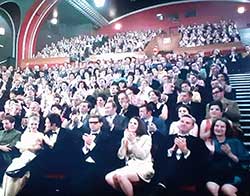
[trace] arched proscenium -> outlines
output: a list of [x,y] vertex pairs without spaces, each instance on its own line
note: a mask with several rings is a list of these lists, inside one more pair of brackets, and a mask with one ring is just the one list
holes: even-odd
[[37,39],[37,35],[39,32],[38,30],[43,23],[46,18],[58,0],[49,0],[51,1],[43,0],[36,0],[35,2],[27,12],[23,22],[21,26],[20,31],[18,38],[18,64],[20,64],[22,59],[32,58],[32,55],[35,49],[36,39]]

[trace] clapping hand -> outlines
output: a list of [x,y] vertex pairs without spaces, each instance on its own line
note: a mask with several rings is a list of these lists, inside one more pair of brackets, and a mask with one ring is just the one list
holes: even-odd
[[85,144],[89,146],[89,144],[90,146],[95,139],[97,137],[94,135],[89,134],[85,133],[82,137],[83,141],[84,139]]
[[221,145],[221,149],[225,154],[229,155],[231,152],[231,147],[227,144],[223,144]]
[[179,137],[175,138],[175,143],[180,150],[181,150],[183,154],[186,154],[188,150],[186,140],[186,138],[180,138],[182,137],[178,138]]
[[136,133],[134,132],[128,131],[128,130],[127,128],[124,132],[124,136],[125,140],[126,140],[131,143],[133,143],[134,142],[136,137]]

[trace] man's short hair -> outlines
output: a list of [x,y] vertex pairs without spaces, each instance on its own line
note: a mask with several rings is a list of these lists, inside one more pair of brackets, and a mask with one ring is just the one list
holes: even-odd
[[49,114],[48,113],[47,117],[52,125],[55,124],[57,128],[58,127],[61,127],[62,121],[60,115],[53,113]]
[[13,116],[9,115],[5,115],[3,119],[3,120],[7,120],[11,123],[15,123],[15,118]]
[[196,119],[190,114],[185,114],[181,117],[186,117],[192,119],[193,123],[193,125],[196,121]]

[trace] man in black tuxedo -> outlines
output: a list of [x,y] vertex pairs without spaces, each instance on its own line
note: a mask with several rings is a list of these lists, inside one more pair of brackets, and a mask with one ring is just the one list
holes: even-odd
[[[89,123],[90,131],[89,133],[85,133],[82,137],[82,145],[78,148],[79,152],[78,159],[79,159],[77,169],[73,176],[71,184],[72,186],[72,190],[71,195],[94,195],[98,192],[102,193],[105,183],[104,178],[105,174],[114,169],[114,165],[112,161],[113,161],[116,156],[116,152],[112,152],[113,148],[109,148],[113,145],[109,137],[110,131],[102,129],[103,125],[102,118],[96,115],[91,115],[89,119]],[[95,188],[98,187],[98,189]]]
[[206,170],[207,166],[208,157],[209,151],[206,147],[204,142],[199,138],[189,135],[189,131],[193,128],[194,124],[194,118],[190,115],[185,115],[180,119],[179,130],[178,135],[170,135],[167,139],[165,144],[166,144],[159,161],[161,163],[159,171],[155,171],[160,173],[159,181],[162,186],[166,187],[166,190],[170,192],[172,196],[179,193],[178,192],[183,186],[196,185],[202,182],[202,180],[205,175],[204,170]]

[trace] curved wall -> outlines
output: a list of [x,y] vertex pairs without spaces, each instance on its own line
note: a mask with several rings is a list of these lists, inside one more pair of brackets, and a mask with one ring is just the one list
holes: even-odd
[[[173,4],[173,3],[166,5],[166,4],[156,7],[151,7],[151,9],[146,9],[135,12],[128,15],[120,18],[113,21],[108,25],[99,30],[98,33],[109,34],[107,35],[113,34],[117,32],[125,32],[130,30],[134,30],[155,29],[161,28],[167,31],[171,31],[171,29],[176,29],[182,24],[186,25],[190,24],[197,23],[197,24],[209,21],[210,22],[217,21],[221,19],[232,19],[235,21],[239,28],[243,28],[247,26],[248,23],[250,23],[249,19],[250,17],[250,3],[245,3],[222,1],[189,2],[184,3],[179,3]],[[242,5],[246,7],[247,11],[241,15],[236,12],[237,8]],[[173,14],[179,14],[179,20],[172,21],[165,16]],[[185,17],[185,13],[191,10],[196,10],[196,17]],[[118,31],[114,29],[115,23],[119,23],[122,25],[122,29]],[[163,21],[158,20],[156,16],[159,13],[163,14],[165,17]]]

